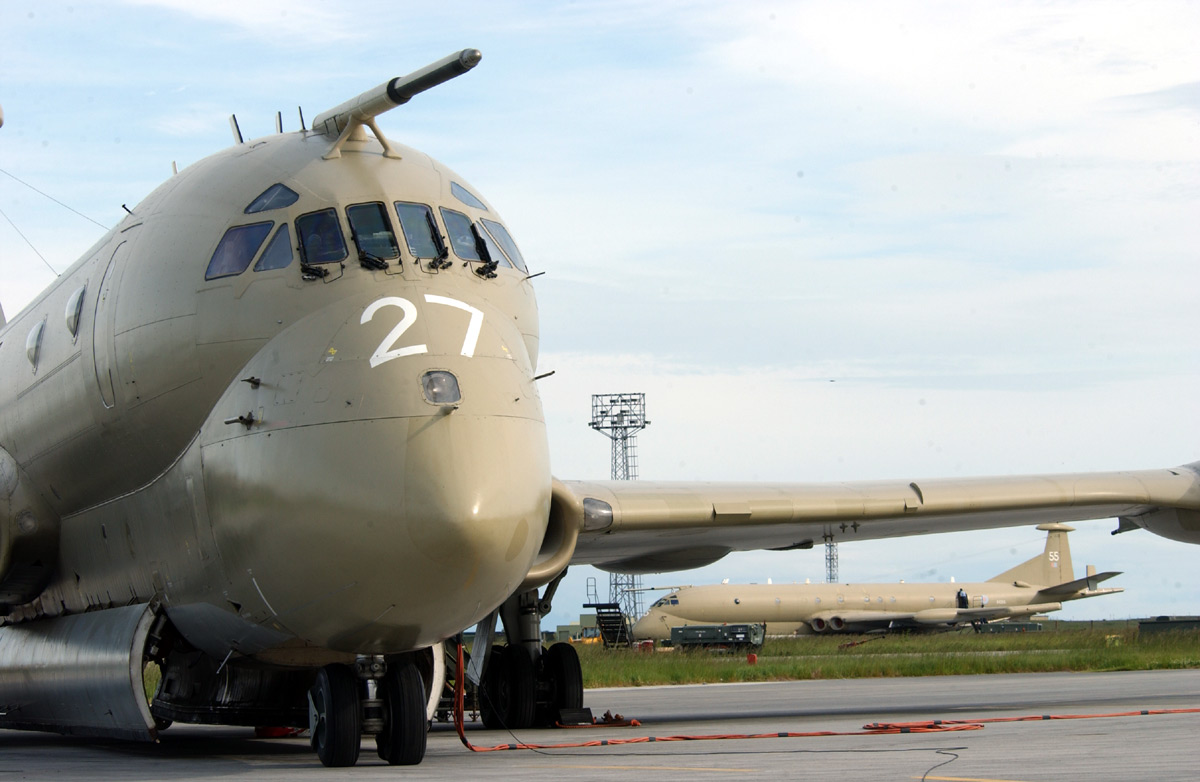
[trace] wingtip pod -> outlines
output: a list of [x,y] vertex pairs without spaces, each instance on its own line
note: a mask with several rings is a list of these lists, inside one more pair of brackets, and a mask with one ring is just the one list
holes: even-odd
[[343,103],[317,116],[312,125],[313,131],[337,137],[352,119],[365,122],[395,107],[406,103],[414,96],[463,74],[475,67],[483,56],[478,49],[467,48],[453,54],[405,76],[394,78]]

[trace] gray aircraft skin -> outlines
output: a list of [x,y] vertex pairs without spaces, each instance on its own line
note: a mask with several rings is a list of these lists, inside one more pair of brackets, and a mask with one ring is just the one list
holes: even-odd
[[631,630],[635,640],[670,641],[672,627],[740,623],[764,623],[768,635],[948,630],[960,625],[1019,618],[1060,610],[1063,602],[1121,592],[1122,588],[1099,588],[1095,585],[1120,574],[1112,571],[1097,574],[1089,565],[1086,577],[1075,580],[1067,534],[1074,529],[1061,523],[1037,526],[1048,534],[1041,554],[984,582],[968,583],[722,584],[683,587],[657,600]]
[[[318,116],[309,129],[240,142],[184,169],[157,188],[29,305],[0,326],[0,697],[0,726],[148,740],[168,721],[309,726],[320,761],[337,767],[356,763],[361,735],[375,735],[381,756],[396,764],[423,758],[427,709],[441,690],[441,641],[479,624],[470,677],[480,683],[485,723],[513,728],[544,722],[583,701],[578,659],[568,645],[542,649],[538,629],[567,565],[582,562],[634,573],[679,570],[713,562],[733,550],[806,548],[827,536],[839,541],[1118,516],[1122,525],[1200,543],[1200,479],[1196,467],[1117,473],[835,484],[704,484],[559,481],[553,477],[537,384],[539,335],[534,281],[496,209],[461,176],[420,152],[388,140],[375,117],[474,67],[481,55],[466,49],[405,77],[393,79]],[[140,691],[145,662],[158,663],[163,681],[149,706]],[[487,651],[497,613],[511,643]]]

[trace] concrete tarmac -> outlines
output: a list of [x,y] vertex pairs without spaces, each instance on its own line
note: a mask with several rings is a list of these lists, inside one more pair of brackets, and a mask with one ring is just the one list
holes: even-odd
[[642,737],[833,731],[854,735],[641,743],[600,747],[473,753],[464,748],[449,725],[435,724],[424,763],[415,767],[389,767],[377,758],[373,739],[365,739],[359,765],[352,769],[324,769],[304,739],[254,739],[250,729],[176,725],[164,732],[158,745],[85,740],[44,734],[0,730],[0,779],[59,780],[379,780],[516,779],[534,781],[641,779],[725,780],[732,776],[765,779],[1046,781],[1050,780],[1193,780],[1200,777],[1200,713],[990,723],[978,731],[868,735],[861,732],[865,723],[976,719],[1038,715],[1098,715],[1158,709],[1200,709],[1200,670],[1097,673],[1061,673],[819,681],[588,690],[585,701],[598,716],[608,710],[642,722],[641,727],[523,731],[516,737],[468,724],[468,740],[480,747],[516,741],[545,744]]

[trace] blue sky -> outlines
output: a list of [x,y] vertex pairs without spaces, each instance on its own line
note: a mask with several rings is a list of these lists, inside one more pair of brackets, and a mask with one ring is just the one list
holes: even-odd
[[[236,114],[247,138],[269,134],[281,110],[286,131],[361,91],[469,45],[485,54],[477,70],[381,118],[386,133],[451,165],[498,207],[536,271],[542,318],[542,381],[555,473],[564,478],[607,478],[609,442],[586,428],[593,392],[645,391],[652,425],[639,438],[644,479],[804,481],[1158,468],[1200,459],[1200,316],[1194,303],[1200,283],[1200,8],[1188,3],[599,3],[457,3],[445,11],[428,4],[139,0],[65,5],[6,0],[0,4],[0,168],[108,226],[171,173],[231,143],[228,114]],[[1199,549],[1138,533],[1109,537],[1113,522],[1094,522],[1073,534],[1075,563],[1125,570],[1123,595],[1076,604],[1060,616],[1091,618],[1200,613]],[[841,546],[842,580],[982,580],[1040,551],[1042,533],[1018,529]],[[0,209],[60,272],[98,238],[102,230],[0,174]],[[648,578],[647,583],[822,579],[819,551],[735,555],[701,572]],[[12,315],[54,277],[7,220],[0,219],[0,303]],[[570,573],[550,622],[573,619],[590,569]]]

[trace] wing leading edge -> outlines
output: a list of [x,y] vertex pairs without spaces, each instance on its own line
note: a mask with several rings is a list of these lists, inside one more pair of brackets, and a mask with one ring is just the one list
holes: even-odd
[[620,572],[649,573],[688,569],[709,564],[733,551],[806,549],[829,538],[838,542],[1093,519],[1120,518],[1120,531],[1140,527],[1174,539],[1200,544],[1200,462],[1176,468],[1144,471],[905,481],[797,484],[695,483],[636,481],[560,482],[582,506],[583,520],[571,562]]

